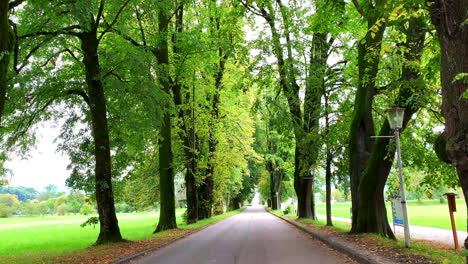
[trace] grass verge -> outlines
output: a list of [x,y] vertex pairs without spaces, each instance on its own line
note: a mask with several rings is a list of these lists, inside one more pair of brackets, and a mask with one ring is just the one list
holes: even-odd
[[[28,244],[28,249],[17,248],[8,254],[0,254],[0,263],[5,264],[21,264],[40,263],[67,264],[108,263],[149,248],[155,247],[171,240],[187,234],[234,215],[241,212],[244,208],[239,210],[233,211],[207,219],[202,220],[194,224],[184,224],[180,216],[177,217],[178,229],[161,232],[156,234],[152,234],[158,219],[153,217],[130,217],[125,221],[119,220],[122,233],[125,239],[130,239],[126,242],[95,246],[91,246],[94,242],[97,236],[97,232],[91,232],[91,234],[95,234],[90,241],[89,236],[91,235],[79,227],[79,222],[76,229],[77,223],[60,225],[47,225],[45,226],[37,225],[26,229],[32,228],[39,229],[40,237],[35,237],[34,234],[29,234],[23,230],[14,228],[15,231],[23,236],[27,236],[30,241]],[[3,243],[3,235],[2,238],[1,253],[8,250]],[[50,236],[44,236],[44,229],[50,229]],[[50,244],[45,243],[47,238],[53,239]],[[58,240],[53,240],[54,236],[63,236]],[[75,234],[82,235],[80,231],[86,234],[83,236],[74,237]],[[63,228],[62,233],[55,228]],[[88,227],[88,232],[93,228]],[[9,239],[14,239],[10,234]],[[59,243],[63,243],[61,247]]]
[[465,264],[465,258],[449,246],[443,244],[430,241],[412,239],[412,245],[409,249],[405,247],[404,241],[397,241],[385,238],[375,234],[365,234],[351,235],[348,233],[350,229],[350,223],[334,221],[334,226],[330,227],[325,225],[325,220],[298,219],[293,215],[284,215],[283,211],[267,209],[272,213],[279,216],[283,216],[293,220],[300,225],[307,228],[320,233],[325,234],[330,237],[336,238],[348,245],[354,244],[356,248],[369,250],[373,254],[380,254],[385,257],[393,259],[397,263],[420,263],[461,264]]
[[[411,225],[441,228],[446,229],[451,229],[451,224],[449,215],[447,202],[441,204],[439,200],[425,200],[419,201],[412,200],[407,201],[408,209],[409,221]],[[457,230],[467,231],[467,208],[464,199],[456,199],[457,208],[457,212],[454,214]],[[350,201],[345,203],[336,203],[332,204],[332,216],[346,218],[351,218],[350,211],[351,205]],[[316,205],[316,210],[317,214],[324,215],[326,214],[325,204],[321,203]],[[387,216],[390,223],[393,221],[392,217],[391,206],[389,202],[386,202]]]

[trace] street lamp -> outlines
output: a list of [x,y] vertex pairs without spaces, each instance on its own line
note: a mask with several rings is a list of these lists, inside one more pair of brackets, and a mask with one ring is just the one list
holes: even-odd
[[404,113],[405,109],[403,108],[398,107],[394,106],[386,111],[387,113],[387,118],[390,125],[391,129],[395,130],[396,129],[401,129],[403,124]]
[[400,144],[400,136],[399,131],[403,125],[404,112],[404,108],[397,107],[395,106],[388,110],[387,111],[387,116],[390,127],[394,130],[394,137],[396,142],[396,146],[397,158],[399,172],[400,192],[400,197],[402,210],[404,221],[404,225],[405,243],[406,247],[410,248],[410,235],[408,218],[406,201],[405,194],[405,187],[403,178],[402,173],[402,164]]

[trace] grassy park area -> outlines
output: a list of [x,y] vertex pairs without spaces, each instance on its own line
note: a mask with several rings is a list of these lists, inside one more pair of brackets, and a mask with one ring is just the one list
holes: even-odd
[[[35,217],[0,218],[0,235],[1,239],[0,248],[0,263],[42,263],[45,259],[46,263],[51,263],[47,261],[55,256],[62,255],[91,246],[95,241],[99,232],[99,225],[94,228],[90,226],[82,228],[79,226],[90,216],[73,215],[69,216],[57,216]],[[119,226],[124,238],[130,240],[140,240],[159,236],[160,234],[152,235],[158,221],[158,213],[154,212],[145,212],[143,213],[136,213],[118,214]],[[203,220],[191,225],[183,224],[182,216],[183,210],[177,210],[177,221],[180,228],[196,229],[231,215],[234,213],[229,213],[219,216],[215,216],[209,219]]]
[[[442,228],[447,229],[451,229],[451,226],[447,203],[442,204],[437,200],[424,200],[420,201],[407,201],[408,207],[409,222],[412,225]],[[467,231],[467,212],[466,205],[463,199],[456,199],[457,208],[457,212],[454,213],[457,230],[463,231]],[[332,204],[332,216],[337,217],[350,218],[351,201],[346,203],[336,203]],[[317,214],[325,215],[326,213],[325,204],[317,204]],[[387,201],[386,205],[389,222],[392,222],[391,204]]]

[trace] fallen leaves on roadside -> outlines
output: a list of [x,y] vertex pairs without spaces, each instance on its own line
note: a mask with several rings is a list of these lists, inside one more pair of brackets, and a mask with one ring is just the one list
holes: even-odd
[[108,263],[112,262],[129,255],[154,247],[156,247],[176,238],[183,236],[192,231],[192,229],[175,229],[163,232],[156,237],[143,240],[135,241],[128,241],[103,245],[94,246],[62,256],[54,258],[52,262],[58,264],[85,264]]

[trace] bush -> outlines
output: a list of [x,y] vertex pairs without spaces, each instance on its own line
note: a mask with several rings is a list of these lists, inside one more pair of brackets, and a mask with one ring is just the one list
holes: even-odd
[[292,205],[288,205],[284,210],[283,212],[285,215],[292,214],[294,211],[294,207]]
[[85,203],[80,209],[80,214],[85,215],[92,214],[94,211],[94,206],[88,203]]
[[132,210],[131,206],[124,202],[120,202],[115,205],[116,211],[116,212],[121,213],[128,213],[132,211]]
[[65,207],[62,203],[62,205],[60,205],[56,208],[56,212],[58,216],[64,216],[67,212]]
[[216,215],[220,215],[224,213],[224,208],[222,203],[219,203],[215,205],[214,208],[213,214]]
[[183,222],[187,224],[188,223],[187,220],[187,209],[182,215]]

